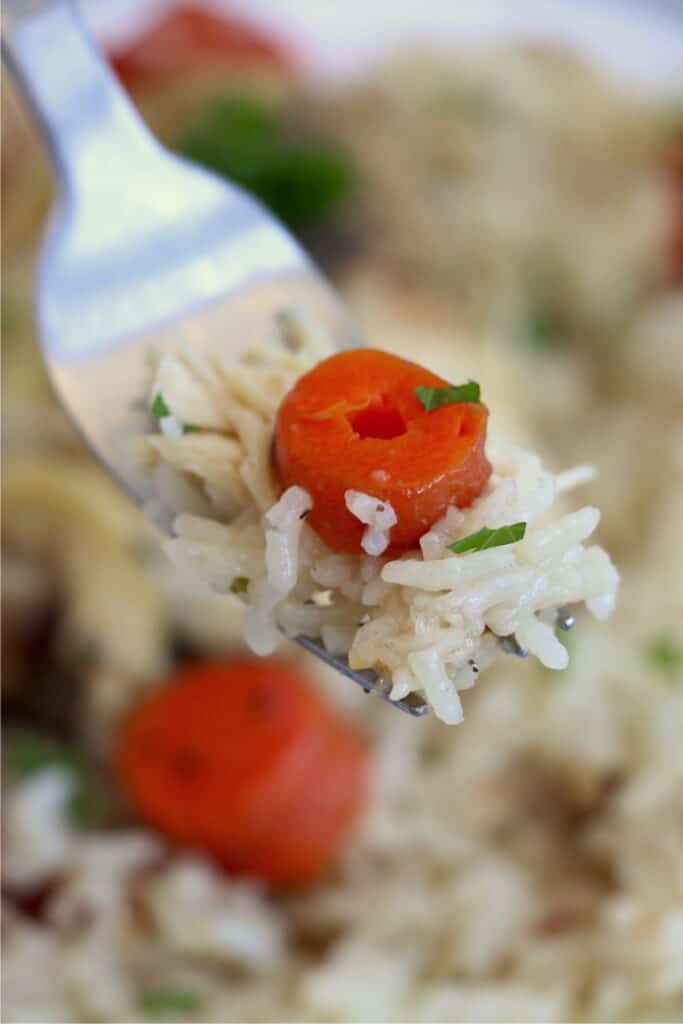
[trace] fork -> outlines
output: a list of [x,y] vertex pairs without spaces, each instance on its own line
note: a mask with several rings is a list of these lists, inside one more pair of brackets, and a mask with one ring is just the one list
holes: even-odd
[[[133,499],[144,506],[151,497],[147,481],[129,456],[131,439],[144,429],[143,401],[148,383],[147,354],[152,347],[163,350],[182,342],[198,346],[218,332],[234,350],[268,336],[275,315],[285,307],[299,306],[326,329],[338,347],[356,347],[363,342],[345,306],[296,241],[273,216],[243,190],[166,151],[149,132],[90,38],[72,0],[3,0],[2,53],[35,117],[50,156],[57,183],[57,201],[40,255],[37,278],[36,312],[42,353],[55,390],[86,443]],[[330,656],[319,641],[300,636],[300,645],[359,685],[389,701],[389,686],[373,673],[352,671],[345,659]],[[428,709],[421,700],[408,699],[389,702],[409,714],[421,715]]]
[[[90,38],[72,0],[3,0],[2,53],[34,115],[50,155],[59,195],[38,263],[36,310],[42,353],[55,390],[83,438],[107,469],[140,505],[150,508],[150,484],[130,456],[131,440],[146,430],[147,352],[177,348],[179,342],[199,347],[218,332],[236,354],[244,344],[268,337],[275,315],[285,308],[299,307],[324,327],[337,347],[358,347],[363,342],[345,306],[297,242],[273,216],[243,190],[166,151],[149,132]],[[297,643],[370,693],[374,693],[406,713],[421,717],[429,708],[417,695],[391,701],[389,682],[373,672],[352,670],[346,659],[330,655],[318,639],[300,636]],[[500,640],[502,649],[519,657],[527,656],[511,636]],[[573,616],[561,609],[557,625],[571,629]]]

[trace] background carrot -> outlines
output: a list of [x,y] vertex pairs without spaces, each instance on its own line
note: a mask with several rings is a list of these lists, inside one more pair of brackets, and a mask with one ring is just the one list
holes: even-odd
[[312,879],[330,865],[359,812],[365,791],[368,762],[363,742],[357,733],[328,707],[294,668],[280,661],[243,657],[225,662],[202,662],[181,670],[165,687],[142,704],[125,724],[118,743],[116,770],[122,785],[139,814],[171,840],[211,853],[227,870],[261,877],[276,885],[293,885]]
[[213,67],[233,70],[240,67],[271,66],[284,71],[289,65],[289,60],[280,45],[275,43],[268,35],[236,16],[214,13],[205,6],[190,3],[178,5],[166,12],[132,43],[120,47],[110,53],[110,63],[125,86],[136,87],[173,77],[197,68],[204,69]]
[[427,412],[414,392],[417,386],[444,388],[447,382],[416,364],[378,350],[364,349],[340,353],[320,363],[300,379],[282,403],[277,420],[275,450],[276,466],[283,489],[298,484],[310,493],[315,503],[307,521],[329,546],[338,551],[359,553],[364,526],[345,508],[344,493],[351,488],[391,503],[399,522],[392,528],[389,552],[394,554],[415,545],[423,533],[453,505],[466,508],[481,492],[492,471],[484,452],[487,418],[487,408],[480,403],[454,403]]

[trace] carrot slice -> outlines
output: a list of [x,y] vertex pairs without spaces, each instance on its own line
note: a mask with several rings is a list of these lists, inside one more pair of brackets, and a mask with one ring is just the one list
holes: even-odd
[[345,507],[345,491],[356,490],[391,503],[399,522],[391,529],[389,554],[395,554],[414,546],[425,531],[451,506],[466,507],[481,493],[492,471],[484,451],[488,412],[482,403],[455,403],[427,412],[414,392],[417,386],[445,387],[448,383],[421,366],[381,351],[366,349],[341,352],[318,364],[299,380],[283,401],[278,414],[275,439],[275,464],[282,488],[298,485],[310,493],[314,504],[307,521],[331,549],[358,554],[364,527]]
[[142,704],[124,725],[117,747],[116,768],[121,784],[142,817],[172,841],[208,852],[231,872],[261,877],[274,885],[289,886],[312,880],[331,864],[359,812],[367,786],[368,757],[360,736],[322,701],[297,670],[280,661],[245,657],[226,662],[199,663],[181,670],[165,687]]
[[161,16],[152,26],[130,43],[110,53],[110,62],[123,84],[132,88],[179,76],[194,70],[215,67],[229,69],[267,65],[283,70],[287,69],[290,62],[281,47],[264,32],[233,15],[217,15],[202,5],[179,4]]

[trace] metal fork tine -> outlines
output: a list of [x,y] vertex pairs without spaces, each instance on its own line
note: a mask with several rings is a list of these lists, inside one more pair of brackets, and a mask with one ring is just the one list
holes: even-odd
[[378,696],[403,712],[416,717],[422,717],[428,712],[429,708],[428,704],[413,693],[403,700],[391,700],[386,684],[377,674],[371,671],[356,671],[350,668],[346,659],[333,656],[319,642],[301,635],[295,638],[297,643],[362,688],[366,694],[373,694]]
[[576,621],[575,615],[571,608],[565,607],[557,610],[556,627],[566,632],[570,631],[574,628]]
[[[298,644],[362,688],[366,694],[376,695],[400,710],[412,716],[421,717],[428,713],[429,705],[414,693],[399,701],[390,699],[388,684],[373,671],[357,671],[350,668],[347,659],[331,655],[319,641],[301,635],[294,638]],[[528,658],[528,652],[520,646],[514,636],[499,637],[499,646],[506,653],[519,658]],[[575,626],[575,617],[569,608],[558,609],[557,626],[567,631]]]
[[498,644],[499,646],[504,652],[523,659],[528,657],[528,651],[519,644],[514,635],[500,637]]

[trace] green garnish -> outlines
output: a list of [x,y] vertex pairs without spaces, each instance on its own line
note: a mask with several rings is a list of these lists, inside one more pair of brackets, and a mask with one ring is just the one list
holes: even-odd
[[[162,394],[158,393],[154,399],[151,407],[153,415],[159,420],[172,416],[172,414],[164,399]],[[182,433],[186,434],[195,433],[201,429],[193,424],[182,424]]]
[[554,297],[558,287],[549,279],[547,274],[537,269],[529,275],[525,297],[519,313],[517,328],[517,336],[527,348],[539,355],[555,353],[563,348],[567,340],[567,326],[563,314]]
[[249,578],[242,576],[237,576],[231,583],[230,589],[233,594],[240,594],[247,591],[249,583]]
[[8,759],[11,772],[20,781],[26,780],[52,768],[61,768],[71,773],[77,773],[82,767],[81,760],[75,750],[57,739],[28,729],[22,729],[13,734],[8,744]]
[[669,635],[663,634],[651,641],[645,651],[645,656],[648,663],[663,676],[670,680],[674,680],[683,674],[683,647]]
[[155,397],[151,407],[153,415],[158,419],[162,419],[171,415],[171,413],[161,393],[158,393]]
[[456,554],[471,551],[480,551],[495,547],[508,545],[523,539],[526,531],[526,521],[508,525],[496,529],[484,528],[450,545],[449,550]]
[[550,352],[562,347],[563,339],[563,332],[557,320],[548,307],[539,302],[533,305],[528,314],[524,329],[524,334],[531,348],[538,352]]
[[213,100],[191,124],[176,148],[185,156],[243,186],[258,197],[289,226],[295,229],[313,226],[328,217],[346,196],[351,186],[351,171],[348,156],[335,145],[313,139],[297,140],[290,137],[279,115],[268,105],[254,98],[238,96],[225,96]]
[[182,1015],[191,1014],[198,1011],[202,1005],[202,999],[199,994],[190,990],[180,989],[152,989],[143,993],[140,1000],[141,1009],[147,1016],[162,1017],[169,1015]]
[[415,393],[424,408],[428,412],[448,405],[469,402],[475,403],[480,401],[480,384],[471,380],[466,384],[456,386],[450,385],[442,388],[419,386],[415,388]]
[[79,752],[65,742],[43,733],[27,728],[12,730],[5,744],[5,754],[10,774],[19,781],[25,781],[53,769],[59,769],[68,774],[73,781],[73,791],[69,806],[69,813],[73,822],[82,827],[94,827],[106,820],[109,809],[109,802],[105,789]]

